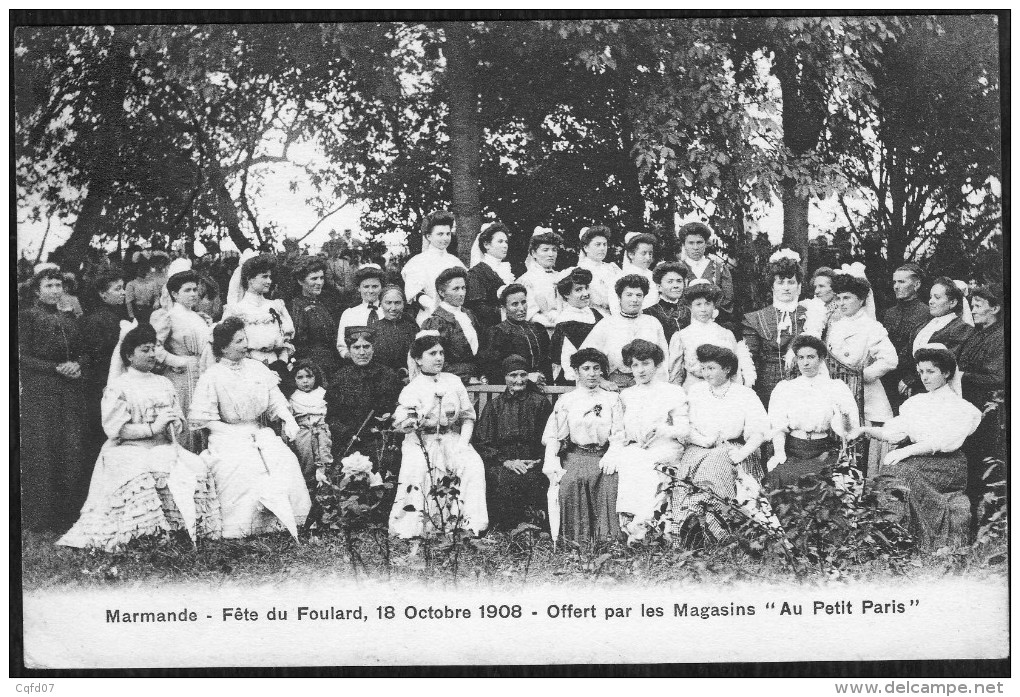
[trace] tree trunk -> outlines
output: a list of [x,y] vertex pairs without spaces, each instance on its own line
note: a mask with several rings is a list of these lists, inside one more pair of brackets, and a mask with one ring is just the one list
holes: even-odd
[[808,216],[810,201],[806,198],[800,197],[796,192],[796,180],[787,178],[781,182],[784,224],[783,243],[800,254],[802,261],[802,266],[806,269],[808,258],[808,239],[809,227]]
[[233,198],[230,194],[223,171],[216,160],[212,159],[207,169],[210,183],[214,190],[216,198],[216,207],[220,219],[227,228],[228,234],[231,240],[240,252],[255,247],[243,232],[240,225],[240,221]]
[[471,48],[469,38],[470,24],[463,22],[443,24],[445,38],[446,73],[449,91],[450,168],[453,191],[452,206],[456,219],[457,253],[463,262],[469,263],[471,245],[481,226],[480,180],[481,130],[479,111],[479,97],[475,82],[477,60]]
[[130,42],[116,35],[112,42],[108,60],[102,70],[101,91],[96,98],[96,109],[99,122],[87,193],[74,224],[71,235],[62,247],[61,255],[64,260],[82,260],[99,228],[100,218],[119,174],[120,164],[119,146],[125,116],[123,106],[131,74]]

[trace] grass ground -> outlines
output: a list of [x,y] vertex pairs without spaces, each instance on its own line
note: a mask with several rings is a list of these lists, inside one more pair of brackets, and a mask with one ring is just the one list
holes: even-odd
[[196,550],[183,540],[140,540],[125,551],[110,553],[55,547],[55,535],[26,534],[22,544],[22,580],[24,590],[59,588],[96,588],[143,584],[201,583],[213,587],[223,584],[254,584],[312,580],[327,576],[417,582],[460,583],[513,586],[529,583],[563,584],[588,583],[653,585],[703,581],[715,584],[745,581],[811,583],[878,579],[929,580],[946,576],[1005,578],[1008,572],[1006,546],[1004,540],[932,555],[915,554],[894,565],[878,560],[866,564],[824,568],[805,567],[796,573],[781,556],[750,554],[733,545],[712,545],[695,550],[656,545],[632,549],[616,544],[583,549],[554,549],[549,537],[495,532],[467,545],[423,547],[409,557],[409,542],[366,533],[352,536],[349,543],[342,534],[329,534],[299,544],[285,534],[264,535],[246,539],[202,542]]

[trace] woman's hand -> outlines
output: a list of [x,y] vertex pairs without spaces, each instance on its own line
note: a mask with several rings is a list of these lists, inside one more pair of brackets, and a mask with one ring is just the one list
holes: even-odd
[[787,460],[787,456],[785,452],[781,453],[777,451],[773,456],[768,459],[766,466],[767,471],[770,472],[774,470],[778,466],[785,463]]
[[503,466],[516,474],[521,475],[525,474],[528,471],[529,467],[525,462],[519,459],[514,459],[512,460],[506,460],[503,462]]
[[558,484],[565,473],[565,469],[561,465],[559,457],[553,458],[546,458],[543,464],[542,473],[547,476],[551,484]]
[[606,379],[602,379],[599,386],[608,391],[613,392],[620,392],[620,387],[616,383],[610,380]]
[[848,440],[855,440],[860,437],[864,434],[864,430],[862,426],[858,426],[851,429],[846,433],[845,438]]
[[638,445],[642,449],[648,449],[655,440],[658,437],[660,426],[653,426],[644,436]]
[[325,467],[321,466],[317,466],[315,474],[315,481],[318,483],[329,483],[325,473]]
[[727,451],[727,454],[733,464],[735,465],[745,460],[749,454],[744,447],[735,447]]
[[534,372],[528,373],[527,379],[532,382],[541,387],[545,385],[545,376],[541,373],[536,371]]
[[898,387],[899,394],[903,396],[908,396],[911,391],[910,387],[903,381],[900,381]]
[[617,467],[615,463],[612,459],[603,458],[600,462],[600,468],[603,473],[607,475],[611,475],[617,473]]
[[884,458],[882,463],[887,466],[892,466],[897,464],[911,455],[904,447],[890,451]]
[[292,420],[285,420],[283,423],[282,432],[286,439],[291,441],[295,441],[298,435],[300,428],[296,422]]

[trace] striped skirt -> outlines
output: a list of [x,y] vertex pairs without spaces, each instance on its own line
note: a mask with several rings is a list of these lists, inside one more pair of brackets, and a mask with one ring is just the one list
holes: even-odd
[[[964,492],[967,484],[967,459],[960,451],[950,453],[938,453],[930,455],[909,457],[890,467],[886,467],[883,472],[890,479],[876,483],[884,504],[899,515],[913,533],[918,544],[924,549],[935,550],[945,546],[954,547],[967,545],[971,513],[969,500]],[[891,494],[896,489],[906,495],[902,499]]]

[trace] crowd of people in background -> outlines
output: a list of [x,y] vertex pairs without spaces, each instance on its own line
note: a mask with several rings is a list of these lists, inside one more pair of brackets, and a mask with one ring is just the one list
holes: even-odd
[[[391,534],[416,538],[433,526],[434,486],[441,475],[456,476],[461,527],[477,535],[536,519],[565,541],[639,540],[657,525],[684,539],[724,535],[723,521],[710,513],[713,498],[737,500],[751,517],[774,522],[767,492],[834,468],[842,445],[852,443],[853,467],[872,481],[880,474],[903,491],[902,519],[925,548],[964,544],[973,534],[987,481],[985,459],[1000,454],[998,411],[985,408],[1005,386],[1004,297],[998,285],[968,286],[905,263],[888,279],[869,278],[861,264],[815,270],[809,279],[797,253],[783,248],[769,258],[772,303],[738,316],[729,264],[707,254],[713,233],[706,223],[689,223],[679,229],[672,258],[661,258],[662,241],[649,233],[627,232],[620,265],[608,260],[613,234],[600,224],[579,231],[577,265],[557,269],[564,240],[551,229],[536,229],[519,276],[508,258],[510,227],[488,222],[475,240],[469,266],[448,251],[454,235],[454,215],[442,210],[424,219],[421,250],[396,271],[380,259],[365,264],[331,256],[304,256],[283,266],[275,256],[252,253],[192,260],[180,254],[130,252],[119,266],[107,260],[77,277],[53,264],[39,264],[21,289],[19,316],[22,517],[27,529],[60,533],[59,545],[113,549],[141,536],[181,530],[192,538],[239,537],[279,529],[298,537],[330,468],[357,451],[371,460],[374,473],[398,483],[389,497]],[[378,456],[382,428],[365,428],[375,417],[403,436],[395,458]],[[872,284],[891,284],[897,303],[877,317]],[[503,385],[477,414],[473,394],[486,385]]]

